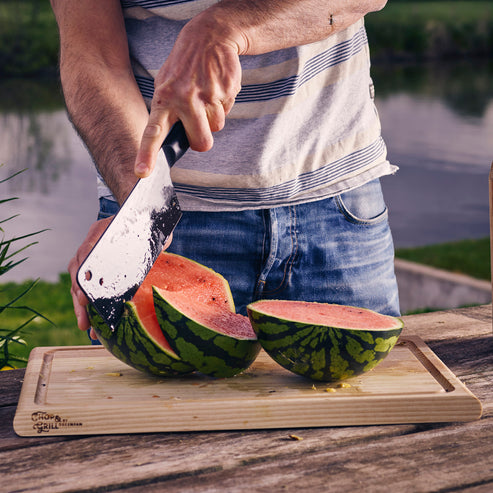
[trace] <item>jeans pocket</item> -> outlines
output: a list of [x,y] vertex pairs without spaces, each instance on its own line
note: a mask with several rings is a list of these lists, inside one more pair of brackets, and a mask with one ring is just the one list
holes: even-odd
[[348,221],[358,224],[370,225],[378,223],[387,219],[388,211],[384,199],[379,178],[347,192],[342,193],[335,197],[339,209]]

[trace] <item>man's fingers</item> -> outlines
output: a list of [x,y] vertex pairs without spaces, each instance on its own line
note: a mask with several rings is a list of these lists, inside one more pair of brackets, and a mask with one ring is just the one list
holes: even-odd
[[155,95],[152,101],[150,113],[148,122],[142,136],[140,147],[137,153],[134,170],[137,177],[142,178],[149,176],[154,168],[158,153],[166,136],[178,118],[170,114],[170,110],[166,102],[169,99],[164,92],[162,94],[160,88],[156,88]]
[[86,310],[86,306],[88,302],[87,298],[79,287],[76,279],[78,267],[80,263],[78,259],[78,254],[69,262],[69,271],[71,278],[72,284],[70,292],[72,297],[74,312],[77,320],[77,324],[80,330],[87,330],[90,326]]
[[201,152],[205,152],[211,149],[214,141],[209,120],[209,116],[203,104],[202,105],[198,105],[182,116],[182,122],[185,127],[191,150]]
[[86,309],[87,300],[85,304],[81,304],[80,295],[71,289],[72,300],[73,302],[74,313],[76,317],[77,323],[79,329],[84,331],[88,329],[90,325]]
[[88,303],[88,299],[80,288],[77,282],[77,274],[79,267],[87,255],[111,221],[112,217],[95,222],[90,228],[85,240],[69,263],[68,268],[71,279],[71,294],[74,308],[74,312],[77,319],[78,327],[82,330],[87,330],[90,324],[87,316],[86,307]]
[[135,173],[137,177],[144,178],[150,175],[154,167],[157,155],[169,129],[167,129],[161,124],[150,120],[153,116],[151,111],[149,122],[144,131],[143,134],[140,148],[137,154],[135,166]]

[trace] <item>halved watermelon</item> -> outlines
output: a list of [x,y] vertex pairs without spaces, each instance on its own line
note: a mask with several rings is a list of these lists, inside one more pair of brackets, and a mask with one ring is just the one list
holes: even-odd
[[399,318],[383,315],[367,309],[341,305],[298,301],[261,300],[248,305],[247,309],[250,320],[262,347],[275,361],[285,368],[297,374],[316,380],[330,382],[343,380],[369,371],[385,358],[396,343],[403,327],[403,322]]
[[177,375],[193,371],[194,367],[182,361],[172,349],[161,329],[156,316],[153,300],[153,286],[173,292],[193,292],[195,302],[203,303],[213,298],[223,310],[234,311],[234,303],[229,286],[223,277],[211,270],[193,261],[171,253],[163,252],[156,261],[132,300],[126,303],[122,319],[114,331],[107,326],[90,304],[88,308],[90,321],[100,341],[117,358],[139,370],[162,376]]

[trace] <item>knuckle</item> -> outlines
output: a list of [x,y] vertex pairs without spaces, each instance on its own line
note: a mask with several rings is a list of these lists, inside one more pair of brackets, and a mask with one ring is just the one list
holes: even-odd
[[149,123],[144,130],[143,137],[144,138],[155,138],[159,136],[162,132],[162,130],[163,130],[161,125],[157,123]]

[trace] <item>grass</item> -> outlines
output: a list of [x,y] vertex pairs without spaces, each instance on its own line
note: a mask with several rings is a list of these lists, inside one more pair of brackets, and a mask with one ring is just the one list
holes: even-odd
[[[70,281],[68,274],[61,277],[59,283],[49,283],[30,280],[23,283],[7,283],[0,285],[0,370],[26,366],[28,354],[34,346],[63,345],[76,343],[74,321],[69,292]],[[9,235],[9,227],[14,220],[19,219],[19,213],[0,219],[0,277],[28,259],[25,255],[25,251],[37,243],[33,238],[47,230],[41,230],[16,236]],[[20,170],[0,180],[0,185],[15,178],[25,170]],[[18,197],[0,198],[0,204],[16,201]],[[42,312],[45,307],[50,313],[51,320]],[[83,343],[82,334],[77,338]]]
[[[77,328],[70,292],[70,276],[65,272],[55,284],[43,281],[38,281],[34,289],[27,293],[23,298],[23,304],[43,314],[51,323],[39,317],[32,321],[28,327],[23,331],[23,338],[27,341],[29,349],[39,346],[50,346],[83,345],[89,343],[88,336]],[[0,306],[14,298],[24,291],[33,281],[27,281],[23,283],[8,282],[0,285]],[[19,309],[3,316],[2,324],[7,327],[17,327],[28,315],[27,310]]]
[[477,240],[463,240],[457,242],[425,246],[417,248],[399,249],[395,252],[397,257],[403,259],[458,273],[466,274],[474,278],[491,281],[490,254],[490,244],[489,237]]

